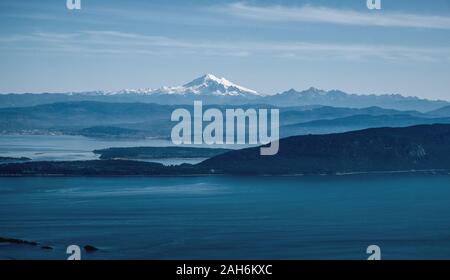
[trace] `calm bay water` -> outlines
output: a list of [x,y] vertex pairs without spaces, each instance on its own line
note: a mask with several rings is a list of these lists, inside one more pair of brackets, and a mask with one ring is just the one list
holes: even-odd
[[100,248],[98,252],[81,255],[85,259],[207,259],[367,259],[366,247],[373,244],[380,245],[383,259],[450,259],[450,176],[437,175],[404,174],[378,175],[289,177],[187,177],[67,178],[0,178],[0,236],[33,240],[55,247],[52,251],[25,245],[0,245],[0,259],[66,259],[66,246],[73,244],[82,246],[90,244]]
[[[113,147],[160,147],[175,146],[170,140],[160,139],[102,139],[71,135],[0,135],[0,157],[27,157],[36,161],[60,161],[83,160],[94,160],[99,158],[99,155],[94,154],[92,150],[105,149]],[[161,159],[150,159],[142,161],[157,162],[167,165],[178,165],[183,163],[196,164],[207,158],[163,158]],[[213,147],[235,149],[244,148],[250,145],[203,145],[187,145],[193,147],[211,148]]]
[[168,140],[154,139],[118,140],[98,139],[81,136],[57,135],[0,135],[0,156],[11,157],[28,157],[34,160],[90,160],[99,158],[92,151],[98,149],[104,149],[112,147],[128,147],[151,146],[159,147],[162,146],[171,146],[172,142]]
[[[158,139],[136,139],[132,140],[106,139],[102,139],[90,138],[82,136],[62,135],[0,135],[0,156],[7,157],[27,157],[37,161],[59,161],[82,160],[91,160],[98,159],[99,155],[94,154],[92,151],[98,149],[104,149],[114,147],[140,147],[149,146],[158,147],[173,146],[172,142],[168,140]],[[167,158],[163,159],[153,159],[144,161],[158,162],[167,165],[176,165],[184,163],[195,164],[207,159],[205,158]]]

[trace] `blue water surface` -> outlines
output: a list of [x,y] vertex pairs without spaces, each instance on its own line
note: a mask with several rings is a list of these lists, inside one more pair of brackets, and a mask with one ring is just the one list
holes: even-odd
[[67,259],[66,247],[72,244],[83,246],[89,243],[101,249],[91,254],[82,252],[82,259],[367,259],[366,248],[373,244],[381,247],[383,259],[450,259],[450,175],[398,174],[368,175],[281,177],[108,177],[80,178],[74,177],[0,178],[0,236],[32,240],[54,247],[53,251],[27,245],[0,244],[0,259]]

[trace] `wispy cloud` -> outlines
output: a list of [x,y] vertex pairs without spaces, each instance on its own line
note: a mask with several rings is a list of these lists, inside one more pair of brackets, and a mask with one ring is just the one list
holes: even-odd
[[450,29],[450,17],[431,15],[424,15],[379,11],[375,12],[371,11],[358,11],[306,5],[299,7],[290,7],[277,5],[275,6],[255,6],[240,2],[227,5],[223,10],[228,13],[236,16],[265,21],[283,21],[287,22],[292,21],[302,22],[325,23],[347,25],[369,26],[390,27],[419,28],[444,29]]
[[111,31],[83,31],[71,33],[54,33],[36,32],[31,34],[6,36],[0,38],[3,50],[26,52],[33,54],[39,54],[39,52],[58,52],[85,55],[99,55],[103,54],[112,55],[185,55],[194,54],[208,56],[265,56],[317,60],[326,59],[357,60],[372,59],[420,61],[434,61],[450,56],[450,48],[431,48],[391,45],[342,44],[306,42],[299,41],[291,42],[257,41],[213,41],[184,39],[123,32]]

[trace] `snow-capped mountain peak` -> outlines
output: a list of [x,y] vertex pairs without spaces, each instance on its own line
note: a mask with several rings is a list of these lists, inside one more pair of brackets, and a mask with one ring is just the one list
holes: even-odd
[[261,95],[255,91],[238,85],[224,78],[219,78],[211,74],[207,74],[181,86],[164,86],[157,89],[144,88],[142,89],[127,89],[115,92],[108,93],[109,95],[114,94],[130,94],[151,95],[158,94],[156,95],[171,94],[183,95],[190,94],[198,95],[229,96],[240,96],[249,97],[254,96],[256,97]]
[[254,95],[259,95],[256,91],[240,86],[224,78],[219,78],[212,74],[206,74],[182,86],[189,91],[195,94],[202,94],[225,95],[237,96]]

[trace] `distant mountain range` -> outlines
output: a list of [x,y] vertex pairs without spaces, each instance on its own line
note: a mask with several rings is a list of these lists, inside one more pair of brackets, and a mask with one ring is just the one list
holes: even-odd
[[280,132],[282,136],[304,135],[311,134],[323,134],[336,133],[362,129],[366,128],[387,127],[405,127],[420,124],[450,124],[450,117],[444,118],[429,118],[417,117],[405,114],[379,115],[370,115],[365,114],[361,115],[354,115],[346,117],[327,120],[325,119],[317,120],[282,126]]
[[[69,134],[103,138],[142,138],[147,137],[168,138],[174,123],[170,121],[172,111],[180,107],[193,111],[192,105],[167,105],[143,103],[116,103],[83,101],[75,102],[56,103],[25,107],[0,108],[0,134]],[[423,113],[416,111],[401,111],[377,107],[359,108],[339,108],[327,106],[294,106],[280,108],[280,133],[282,137],[296,135],[333,133],[373,127],[400,127],[421,124],[450,123],[450,112],[444,108],[427,113]],[[251,108],[265,108],[269,105],[248,105],[239,106],[244,109]],[[228,105],[213,105],[224,112]],[[204,111],[212,106],[205,105]]]
[[293,89],[271,96],[263,97],[261,103],[273,104],[278,106],[307,105],[317,105],[338,107],[359,108],[374,106],[390,109],[403,110],[414,110],[424,112],[438,109],[450,105],[450,103],[446,101],[421,99],[417,97],[406,97],[398,94],[372,95],[366,95],[350,94],[337,90],[325,91],[313,87],[303,91],[298,91]]
[[261,156],[259,147],[231,151],[220,154],[195,165],[184,164],[179,166],[163,166],[162,164],[133,161],[117,160],[73,161],[65,162],[35,162],[0,164],[0,176],[20,176],[73,175],[77,176],[140,175],[209,175],[220,174],[243,175],[297,175],[320,174],[336,174],[386,172],[441,172],[447,175],[450,171],[450,124],[445,125],[424,125],[401,128],[376,128],[337,134],[297,136],[281,139],[279,154],[272,156]]
[[450,116],[450,106],[445,106],[447,107],[443,107],[436,110],[434,110],[428,113],[433,115],[436,116],[441,116],[446,117]]
[[273,95],[266,95],[231,82],[224,78],[219,78],[211,74],[207,74],[181,86],[167,86],[155,89],[128,89],[117,91],[103,91],[56,93],[26,94],[0,94],[0,107],[21,107],[60,102],[89,101],[114,102],[141,102],[171,105],[178,104],[192,104],[194,100],[201,100],[206,104],[238,105],[247,104],[265,104],[282,107],[316,105],[325,106],[357,108],[376,106],[388,109],[405,110],[413,110],[424,112],[435,110],[450,105],[448,101],[422,99],[415,97],[405,97],[398,94],[386,95],[364,95],[350,94],[337,90],[326,91],[315,88],[299,91],[293,89]]
[[160,95],[179,95],[184,96],[188,95],[199,96],[237,96],[249,98],[256,97],[261,95],[255,91],[238,85],[231,82],[224,78],[219,78],[211,74],[206,74],[182,86],[168,87],[163,87],[156,89],[130,89],[117,92],[98,93],[101,94],[111,95],[120,94],[135,94],[159,96]]

